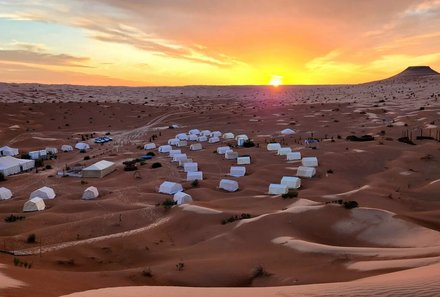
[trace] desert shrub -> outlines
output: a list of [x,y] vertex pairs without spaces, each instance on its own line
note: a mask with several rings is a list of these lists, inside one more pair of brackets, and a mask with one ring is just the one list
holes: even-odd
[[145,277],[151,277],[153,276],[151,271],[150,267],[148,267],[142,271],[142,275]]
[[167,198],[166,200],[162,202],[162,206],[166,209],[168,209],[177,204],[178,203],[173,200],[174,199]]
[[225,224],[234,222],[240,220],[246,219],[250,219],[252,216],[250,214],[246,213],[242,213],[241,215],[234,215],[222,220],[221,222],[223,225]]
[[25,219],[25,216],[16,216],[12,214],[4,218],[4,221],[7,222],[14,222]]
[[136,167],[135,163],[127,163],[126,165],[125,163],[124,170],[125,171],[136,171],[137,169],[137,165]]
[[26,241],[28,243],[35,243],[36,241],[36,235],[32,233],[33,234],[29,234]]
[[198,187],[199,185],[199,181],[197,179],[193,181],[192,180],[191,185],[193,187]]
[[257,278],[270,276],[271,274],[264,269],[261,265],[257,265],[253,271],[251,277],[252,281],[253,280]]
[[48,164],[48,165],[45,166],[45,169],[49,169],[47,170],[52,169],[52,166]]
[[334,173],[332,169],[328,169],[327,172],[329,174],[333,174]]
[[359,137],[355,135],[351,135],[346,137],[346,140],[351,141],[357,142],[374,141],[374,137],[370,135],[364,135]]
[[42,159],[38,159],[36,160],[35,161],[35,167],[43,167],[44,165],[44,160]]
[[401,137],[397,139],[399,140],[397,141],[404,143],[412,145],[416,145],[413,141],[408,138],[410,137]]
[[243,147],[247,148],[254,147],[255,145],[255,143],[249,139],[247,140],[243,143]]
[[180,262],[176,264],[176,269],[177,271],[181,271],[184,270],[185,264],[182,262]]
[[6,178],[4,174],[2,173],[0,173],[0,181],[6,181]]
[[290,199],[298,197],[298,192],[296,191],[290,191],[287,193],[282,195],[282,198],[285,199]]
[[22,154],[21,154],[20,158],[23,159],[31,159],[30,155],[28,153],[24,153]]
[[88,156],[84,156],[83,160],[90,160],[90,156],[86,155]]
[[349,209],[357,208],[358,207],[358,203],[355,201],[344,201],[346,202],[342,202],[344,203],[342,204],[344,208]]
[[141,161],[140,162],[141,167],[142,166],[146,164],[147,163],[143,160]]
[[162,164],[158,162],[156,162],[152,164],[151,168],[154,168],[152,169],[157,168],[163,167],[162,166]]
[[419,140],[434,140],[434,137],[428,136],[417,136],[416,139]]
[[84,185],[89,183],[85,180],[81,180],[81,185]]
[[149,152],[145,155],[154,157],[155,155],[155,153],[153,152]]
[[82,149],[81,148],[80,153],[86,153],[86,150]]

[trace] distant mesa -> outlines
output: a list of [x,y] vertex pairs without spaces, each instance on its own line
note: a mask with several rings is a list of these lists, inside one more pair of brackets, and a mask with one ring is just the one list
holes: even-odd
[[430,67],[428,66],[410,66],[400,73],[390,78],[412,78],[420,76],[440,75],[440,73],[437,72]]

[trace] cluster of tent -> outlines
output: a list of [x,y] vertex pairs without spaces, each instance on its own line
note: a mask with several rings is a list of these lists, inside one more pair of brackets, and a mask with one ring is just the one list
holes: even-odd
[[[23,212],[30,212],[41,211],[46,208],[45,200],[50,200],[55,199],[56,195],[55,191],[51,187],[44,186],[32,192],[29,196],[29,200],[25,202],[23,208]],[[99,195],[98,189],[94,186],[89,187],[83,192],[82,199],[87,200],[96,199]],[[13,195],[12,191],[4,187],[0,187],[0,200],[6,200],[11,199]]]

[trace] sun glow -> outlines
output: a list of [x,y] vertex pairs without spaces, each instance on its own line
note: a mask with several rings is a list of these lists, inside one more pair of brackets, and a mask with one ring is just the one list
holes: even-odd
[[274,86],[272,87],[277,87],[281,85],[282,83],[282,78],[284,77],[277,75],[273,75],[269,83],[269,85]]

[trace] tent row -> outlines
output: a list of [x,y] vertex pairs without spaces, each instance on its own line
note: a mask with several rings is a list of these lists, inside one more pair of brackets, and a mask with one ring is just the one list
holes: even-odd
[[35,160],[20,159],[10,156],[6,156],[4,157],[0,157],[0,171],[3,175],[4,176],[8,176],[32,170],[35,166]]

